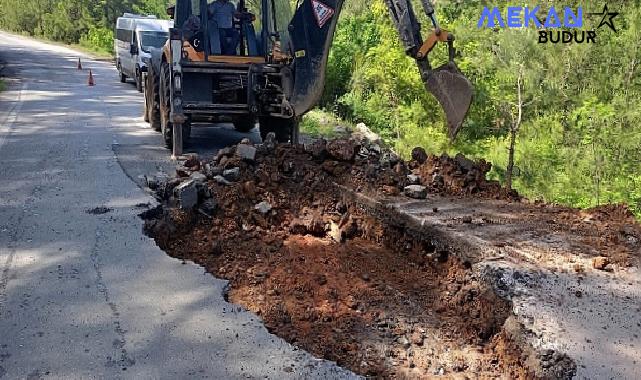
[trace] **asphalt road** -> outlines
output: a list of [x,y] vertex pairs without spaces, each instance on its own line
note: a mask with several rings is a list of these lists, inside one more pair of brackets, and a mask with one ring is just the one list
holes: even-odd
[[[344,378],[354,376],[326,361],[321,361],[268,333],[257,317],[223,301],[224,282],[205,274],[202,268],[167,257],[149,238],[142,235],[141,205],[154,203],[152,198],[135,183],[143,175],[169,166],[169,152],[162,147],[161,137],[141,121],[142,97],[132,84],[119,84],[115,69],[108,63],[93,61],[83,56],[84,71],[76,71],[77,52],[0,32],[0,59],[6,63],[5,72],[16,78],[0,96],[0,378],[115,378],[203,378],[224,379],[247,378]],[[190,150],[205,154],[245,137],[225,127],[196,129]],[[92,69],[97,86],[87,87],[88,68]],[[102,206],[107,213],[88,212]]]

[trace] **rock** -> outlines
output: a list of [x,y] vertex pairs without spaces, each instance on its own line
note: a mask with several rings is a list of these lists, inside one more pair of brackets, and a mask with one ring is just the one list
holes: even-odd
[[191,172],[187,167],[180,165],[176,167],[176,172],[177,176],[182,178],[186,178],[190,176]]
[[205,173],[208,177],[213,179],[215,176],[222,175],[224,171],[225,170],[221,167],[219,166],[215,166],[208,164],[205,167]]
[[237,146],[236,151],[236,155],[243,160],[248,161],[254,161],[256,157],[257,150],[255,147],[248,145],[242,144]]
[[304,144],[304,148],[307,153],[311,154],[313,158],[318,159],[324,159],[327,155],[327,141],[323,139],[318,139],[308,144]]
[[404,188],[404,193],[407,197],[415,199],[423,199],[427,198],[427,189],[425,186],[417,185],[412,185]]
[[394,196],[396,196],[400,194],[400,190],[396,187],[394,186],[384,185],[382,188],[383,193],[387,195]]
[[200,207],[199,209],[206,214],[210,216],[213,216],[216,211],[218,207],[218,202],[214,199],[209,199],[203,203]]
[[405,337],[403,336],[399,338],[398,338],[397,342],[404,348],[406,349],[410,348],[411,344],[409,340]]
[[419,185],[421,180],[421,178],[417,175],[412,174],[407,176],[408,181],[410,184],[411,185]]
[[368,148],[372,154],[379,155],[382,153],[382,149],[379,144],[373,143],[369,145]]
[[200,163],[199,158],[197,154],[193,154],[191,155],[186,156],[186,159],[183,165],[188,168],[200,167]]
[[184,210],[191,209],[198,204],[198,192],[196,184],[193,180],[189,180],[177,186],[174,190],[175,197],[178,199],[180,208]]
[[246,145],[253,146],[253,144],[249,138],[243,138],[240,143],[242,145]]
[[165,186],[169,179],[169,176],[164,173],[160,172],[153,176],[145,176],[147,186],[152,190],[156,190],[160,188]]
[[219,158],[226,156],[228,157],[234,155],[235,151],[235,148],[233,147],[227,147],[218,151],[217,156]]
[[228,181],[222,176],[220,175],[213,177],[213,180],[219,184],[224,185],[229,185],[232,183]]
[[268,213],[272,210],[272,206],[270,203],[266,202],[261,202],[255,206],[255,210],[259,212],[264,215]]
[[424,344],[424,335],[420,332],[416,332],[412,334],[412,342],[414,345],[421,346]]
[[349,162],[353,161],[359,149],[359,147],[353,141],[349,140],[333,140],[327,143],[327,150],[330,155],[337,160]]
[[199,172],[195,172],[191,174],[190,179],[194,181],[195,183],[199,184],[203,184],[207,182],[207,176]]
[[476,166],[473,160],[466,158],[463,154],[459,153],[455,156],[455,160],[459,167],[463,169],[467,172],[474,170]]
[[343,241],[343,236],[342,231],[338,224],[334,222],[331,222],[330,227],[330,231],[328,232],[328,236],[333,240],[338,243],[342,243]]
[[223,177],[227,180],[232,182],[237,181],[240,177],[240,167],[236,167],[231,169],[225,170],[223,172]]
[[427,161],[428,157],[427,153],[424,149],[420,147],[417,147],[412,150],[412,160],[418,162],[419,164],[423,164]]
[[380,136],[373,132],[363,123],[358,123],[355,128],[355,130],[352,135],[353,138],[357,140],[366,140],[372,142],[380,142]]
[[606,270],[607,265],[611,263],[607,257],[599,256],[601,257],[595,257],[592,261],[592,265],[594,269],[601,270]]
[[391,152],[383,152],[379,161],[380,165],[386,167],[394,167],[400,162],[400,158],[395,153]]
[[270,151],[274,150],[277,144],[276,135],[274,132],[269,132],[263,141],[263,146],[269,151]]

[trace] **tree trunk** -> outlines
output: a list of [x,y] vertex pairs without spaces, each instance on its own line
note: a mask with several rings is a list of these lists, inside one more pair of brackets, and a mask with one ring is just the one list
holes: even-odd
[[517,92],[518,100],[516,105],[517,109],[517,117],[514,118],[510,129],[510,142],[508,162],[506,173],[506,187],[508,190],[512,190],[513,175],[514,167],[514,162],[516,139],[518,133],[522,122],[523,112],[522,85],[523,77],[523,65],[520,65],[517,80]]
[[512,184],[514,165],[514,159],[516,140],[517,130],[511,127],[510,134],[510,140],[509,155],[507,168],[506,175],[506,187],[508,190],[512,190]]

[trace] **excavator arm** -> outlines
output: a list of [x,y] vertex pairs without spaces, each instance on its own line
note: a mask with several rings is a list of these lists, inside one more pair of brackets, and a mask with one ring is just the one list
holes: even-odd
[[[451,139],[455,138],[462,125],[471,105],[473,92],[472,84],[460,71],[454,61],[455,55],[454,36],[439,27],[431,0],[421,0],[423,9],[432,22],[433,30],[425,40],[422,35],[420,26],[410,0],[385,0],[394,24],[407,54],[415,60],[427,90],[434,95],[443,109],[448,123],[448,134]],[[315,106],[321,97],[324,86],[326,65],[337,21],[343,5],[343,0],[301,0],[289,28],[291,47],[295,57],[292,64],[293,78],[293,88],[291,103],[297,115],[301,115]],[[429,54],[439,41],[448,44],[449,59],[447,63],[435,69],[430,65]]]

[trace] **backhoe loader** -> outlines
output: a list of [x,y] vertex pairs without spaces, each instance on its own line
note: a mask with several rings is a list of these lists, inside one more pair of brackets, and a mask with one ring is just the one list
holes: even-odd
[[[192,124],[201,121],[231,121],[237,130],[247,132],[254,128],[258,121],[261,137],[273,132],[279,141],[296,143],[298,139],[300,117],[317,105],[323,91],[327,61],[338,20],[344,0],[298,0],[295,5],[291,0],[239,0],[234,9],[233,31],[221,28],[212,10],[221,5],[207,0],[176,0],[175,6],[168,10],[175,22],[167,44],[161,49],[154,49],[150,59],[145,91],[145,118],[153,127],[162,132],[167,146],[172,147],[174,156],[182,154],[183,143],[189,136]],[[462,124],[471,104],[473,89],[471,84],[461,73],[455,63],[454,36],[439,27],[432,2],[428,0],[421,0],[422,7],[432,24],[432,31],[425,40],[410,0],[384,0],[407,54],[415,59],[426,89],[433,94],[443,108],[448,124],[450,138],[454,139]],[[442,67],[432,68],[428,55],[439,41],[447,44],[449,59]],[[224,3],[230,0],[213,0]]]

